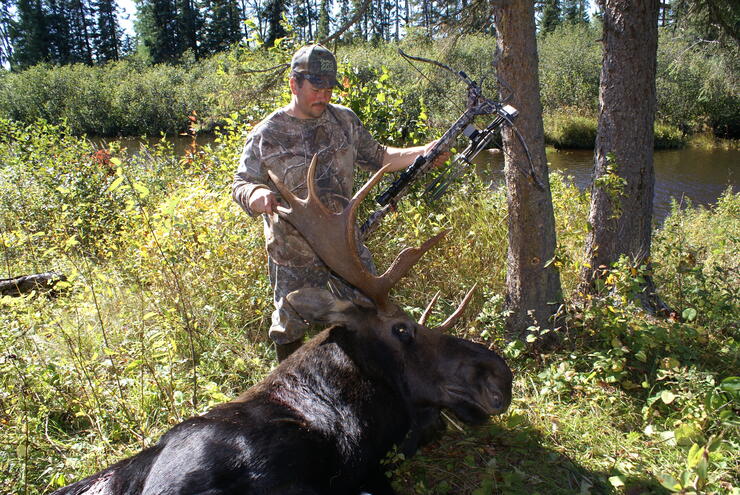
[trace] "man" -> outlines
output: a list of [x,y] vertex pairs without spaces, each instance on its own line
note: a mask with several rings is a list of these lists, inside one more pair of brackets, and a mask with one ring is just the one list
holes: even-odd
[[[305,320],[310,316],[297,314],[285,298],[289,293],[305,288],[318,288],[327,290],[337,297],[350,300],[358,304],[368,304],[363,296],[329,271],[298,232],[274,212],[280,200],[277,190],[268,177],[267,170],[273,171],[298,197],[305,197],[307,167],[315,153],[319,155],[316,178],[320,198],[332,211],[341,211],[351,198],[355,165],[374,172],[390,162],[392,171],[402,170],[433,145],[405,148],[396,148],[380,145],[364,128],[356,115],[348,108],[330,103],[333,88],[339,85],[336,78],[337,65],[334,55],[322,45],[310,45],[299,49],[292,58],[290,80],[292,99],[288,105],[275,111],[256,126],[247,138],[232,188],[234,200],[252,217],[263,214],[270,280],[274,293],[275,309],[269,334],[277,346],[278,359],[282,360],[301,345],[303,337],[311,322]],[[375,271],[369,252],[362,245],[360,256],[368,268]]]

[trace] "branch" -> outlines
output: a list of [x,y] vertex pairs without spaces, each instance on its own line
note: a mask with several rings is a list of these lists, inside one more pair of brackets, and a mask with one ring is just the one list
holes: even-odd
[[320,44],[326,45],[331,42],[338,38],[342,35],[363,16],[367,8],[370,3],[370,0],[364,0],[355,13],[355,15],[350,19],[333,34],[319,41]]

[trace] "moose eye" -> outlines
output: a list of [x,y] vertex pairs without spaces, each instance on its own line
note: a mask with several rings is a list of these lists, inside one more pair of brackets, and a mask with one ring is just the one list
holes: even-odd
[[407,344],[413,341],[413,333],[411,329],[407,325],[403,323],[396,323],[392,328],[393,333],[402,343]]

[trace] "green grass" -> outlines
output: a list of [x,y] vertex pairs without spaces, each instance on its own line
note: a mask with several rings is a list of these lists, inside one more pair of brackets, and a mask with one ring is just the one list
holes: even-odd
[[[5,122],[0,140],[0,258],[5,276],[56,268],[70,278],[58,297],[0,298],[0,493],[42,494],[93,472],[150,445],[175,423],[234,397],[266,375],[277,362],[267,336],[271,306],[260,223],[250,219],[231,201],[228,181],[246,129],[235,122],[214,144],[180,160],[166,144],[150,147],[133,159],[112,148],[111,157],[103,161],[91,144],[44,124],[26,127]],[[506,202],[503,190],[490,190],[472,175],[454,192],[431,206],[413,195],[386,221],[370,242],[381,268],[404,246],[416,245],[441,228],[453,228],[445,242],[427,254],[395,292],[396,299],[415,316],[437,289],[442,292],[438,322],[474,282],[480,286],[465,318],[454,333],[489,344],[505,354],[515,374],[514,402],[507,413],[478,428],[449,426],[445,436],[394,470],[399,494],[478,494],[665,493],[671,477],[700,485],[700,493],[738,493],[738,394],[738,308],[740,233],[740,196],[726,191],[715,208],[676,209],[653,238],[653,272],[662,296],[677,313],[673,319],[658,319],[634,308],[629,297],[647,268],[622,263],[612,271],[600,296],[585,300],[576,292],[589,198],[556,174],[551,179],[559,243],[558,260],[568,307],[560,345],[541,355],[531,354],[522,342],[503,342],[503,294],[506,260]]]

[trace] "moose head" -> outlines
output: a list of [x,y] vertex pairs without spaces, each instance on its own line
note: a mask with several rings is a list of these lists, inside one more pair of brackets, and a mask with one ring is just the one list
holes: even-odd
[[375,173],[353,197],[341,212],[335,212],[326,207],[318,196],[315,179],[318,155],[314,155],[308,169],[306,199],[297,198],[272,172],[267,172],[288,206],[278,206],[277,213],[297,229],[324,263],[339,276],[357,288],[372,301],[373,305],[367,308],[332,297],[325,291],[305,289],[289,294],[288,299],[293,308],[309,320],[340,324],[354,331],[370,347],[382,347],[384,352],[393,353],[393,362],[403,363],[404,377],[412,398],[418,407],[448,408],[465,422],[478,422],[506,410],[511,400],[512,374],[503,359],[483,346],[446,334],[460,317],[471,298],[474,288],[470,290],[456,311],[440,327],[428,328],[425,323],[437,297],[433,298],[418,323],[390,299],[390,291],[421,257],[447,234],[445,230],[426,241],[421,247],[404,249],[382,275],[375,275],[368,270],[358,254],[356,220],[358,206],[387,171],[388,165]]

